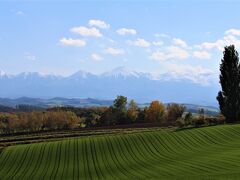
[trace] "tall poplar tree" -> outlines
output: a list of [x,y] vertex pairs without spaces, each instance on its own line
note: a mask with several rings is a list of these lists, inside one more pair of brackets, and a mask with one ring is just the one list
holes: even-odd
[[219,103],[219,107],[221,111],[221,113],[225,116],[226,120],[226,122],[234,122],[240,120],[239,117],[239,108],[240,110],[239,103],[239,98],[240,94],[239,87],[240,83],[239,60],[238,52],[235,49],[234,45],[229,45],[231,46],[226,46],[223,53],[223,59],[221,60],[220,69],[220,82],[222,90],[218,93],[217,99]]

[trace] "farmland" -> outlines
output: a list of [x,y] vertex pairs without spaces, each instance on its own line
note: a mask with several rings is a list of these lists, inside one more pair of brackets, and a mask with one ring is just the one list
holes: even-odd
[[237,179],[240,175],[240,125],[220,125],[211,127],[197,128],[177,131],[174,129],[153,129],[150,131],[134,131],[134,133],[105,135],[69,138],[58,141],[19,145],[11,146],[3,149],[0,154],[0,175],[1,179],[97,179],[198,179]]

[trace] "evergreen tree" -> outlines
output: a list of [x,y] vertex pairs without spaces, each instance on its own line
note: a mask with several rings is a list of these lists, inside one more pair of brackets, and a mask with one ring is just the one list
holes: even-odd
[[239,72],[239,60],[238,53],[235,49],[234,45],[229,45],[231,46],[226,46],[223,53],[223,59],[221,60],[220,69],[220,83],[223,91],[219,91],[217,98],[221,112],[225,117],[227,122],[234,122],[238,120],[240,120],[239,117],[239,95],[239,87],[240,83]]

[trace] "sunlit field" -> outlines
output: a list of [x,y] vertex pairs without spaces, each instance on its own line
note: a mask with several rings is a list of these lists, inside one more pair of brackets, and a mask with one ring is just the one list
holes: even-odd
[[0,155],[0,175],[1,179],[24,179],[28,178],[35,179],[144,179],[148,178],[153,179],[202,179],[200,178],[209,179],[233,178],[239,176],[240,160],[240,125],[220,125],[218,126],[177,131],[172,129],[153,130],[149,132],[145,132],[122,135],[107,135],[76,138],[53,142],[39,143],[28,145],[21,145],[13,146],[3,149]]

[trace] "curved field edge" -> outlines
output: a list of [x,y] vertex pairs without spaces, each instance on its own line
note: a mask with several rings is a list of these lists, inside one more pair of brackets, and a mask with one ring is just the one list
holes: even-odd
[[[69,138],[77,138],[87,136],[94,136],[111,135],[141,132],[152,131],[161,129],[165,128],[166,130],[166,127],[159,127],[155,126],[157,127],[142,127],[132,128],[125,127],[121,128],[109,129],[105,128],[99,129],[84,129],[66,130],[60,131],[58,130],[56,131],[32,133],[29,134],[25,133],[19,134],[19,133],[7,135],[0,135],[0,150],[6,147],[16,145],[25,144],[29,144],[42,142],[46,142],[62,140]],[[172,128],[170,129],[174,130],[177,128]]]
[[240,125],[220,125],[222,126],[206,127],[204,128],[175,131],[164,129],[151,132],[143,132],[119,135],[75,138],[52,142],[13,146],[3,149],[0,155],[0,175],[1,179],[94,179],[195,179],[239,179],[240,175]]

